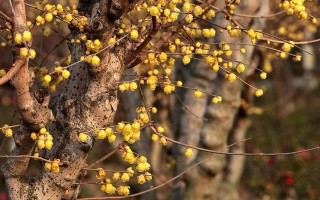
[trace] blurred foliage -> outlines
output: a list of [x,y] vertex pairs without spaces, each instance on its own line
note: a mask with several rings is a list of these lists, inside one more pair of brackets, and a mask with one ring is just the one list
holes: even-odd
[[[244,174],[242,178],[242,183],[245,188],[250,188],[251,193],[258,198],[285,199],[283,198],[304,199],[319,199],[320,193],[319,187],[320,183],[320,170],[319,166],[320,160],[320,156],[318,151],[312,151],[290,156],[262,157],[253,157],[247,158]],[[300,90],[299,96],[294,98],[296,109],[284,117],[278,115],[279,109],[283,109],[282,105],[271,111],[267,111],[262,116],[251,116],[252,124],[247,136],[253,139],[246,144],[246,152],[285,152],[302,150],[304,148],[311,148],[319,145],[320,137],[319,131],[320,129],[320,117],[319,113],[320,107],[320,88],[307,93]]]

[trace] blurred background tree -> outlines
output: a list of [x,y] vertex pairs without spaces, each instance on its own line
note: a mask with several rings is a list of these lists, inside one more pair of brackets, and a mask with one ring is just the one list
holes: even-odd
[[[140,125],[154,129],[143,128],[141,140],[130,147],[138,155],[146,156],[151,165],[152,182],[142,186],[131,180],[131,194],[147,190],[152,186],[157,186],[177,175],[184,174],[166,186],[137,197],[142,199],[316,199],[320,195],[317,186],[319,181],[317,165],[320,161],[317,152],[307,152],[292,156],[252,157],[220,155],[214,155],[207,162],[198,163],[211,156],[209,152],[192,150],[193,156],[188,159],[184,156],[187,147],[198,147],[211,150],[227,151],[226,145],[252,138],[227,149],[230,153],[294,152],[305,148],[317,146],[318,115],[317,114],[319,92],[318,81],[319,71],[316,67],[318,51],[314,38],[318,38],[316,15],[318,11],[318,1],[271,1],[267,0],[237,1],[212,1],[204,2],[198,1],[182,1],[139,1],[131,5],[133,11],[124,15],[120,22],[116,21],[117,28],[113,31],[117,37],[112,40],[112,35],[101,40],[103,48],[115,44],[123,47],[121,36],[130,37],[127,42],[135,47],[124,57],[137,56],[148,60],[133,68],[139,62],[129,63],[124,77],[118,83],[120,91],[128,89],[126,84],[136,81],[139,85],[136,92],[119,92],[119,108],[113,122],[133,122],[139,119],[136,112],[138,107],[144,107],[152,113],[152,108],[156,108],[157,114],[152,117],[152,122]],[[40,81],[35,82],[34,92],[40,89],[51,91],[53,97],[63,94],[63,88],[71,87],[70,82],[59,87],[43,84],[44,76],[51,73],[58,65],[67,69],[80,59],[81,53],[85,55],[85,44],[79,49],[77,45],[77,37],[81,36],[81,29],[73,21],[68,25],[57,18],[53,22],[37,27],[32,31],[33,45],[37,53],[37,59],[29,63],[29,68],[40,74]],[[119,171],[123,174],[128,166],[121,160],[121,151],[111,158],[106,157],[121,145],[98,142],[94,145],[87,162],[99,165],[107,174],[107,178],[111,179],[113,172]],[[81,172],[73,182],[72,189],[65,194],[63,198],[103,196],[99,186],[107,185],[108,181],[102,182],[96,180],[96,174],[89,170],[85,173]],[[0,87],[1,113],[0,120],[1,124],[19,124],[19,104],[14,87],[7,83]],[[83,1],[77,9],[78,1],[43,1],[41,2],[26,2],[28,14],[27,18],[36,23],[36,17],[49,13],[45,6],[60,3],[63,7],[70,6],[70,12],[75,19],[92,8],[80,7],[89,2]],[[0,67],[12,65],[10,48],[13,38],[8,37],[8,23],[5,19],[1,21],[3,46],[0,50],[4,58],[0,63]],[[215,69],[199,51],[208,50],[212,54],[215,49],[222,51],[224,61]],[[158,142],[152,142],[160,131],[154,131],[159,126],[164,128],[166,136],[184,144],[168,143],[164,149]],[[190,11],[195,22],[175,30],[189,16],[185,6],[190,5],[193,10],[198,6],[206,6],[203,13],[198,16],[195,11]],[[8,155],[15,145],[12,139],[1,136],[0,155]],[[37,176],[44,163],[31,160],[27,176]],[[160,86],[153,90],[142,85],[151,76],[158,76]],[[151,63],[151,54],[161,60],[161,53],[165,52],[167,57],[164,65]],[[300,48],[295,48],[288,54],[282,44],[292,44],[288,41],[296,41]],[[208,39],[203,32],[205,28],[215,28],[216,36]],[[250,29],[258,31],[263,29],[263,38],[251,38]],[[106,37],[89,30],[87,37],[92,40]],[[291,13],[290,7],[302,4],[307,12],[307,17],[297,8]],[[1,11],[9,14],[11,9],[9,1],[1,5]],[[253,98],[258,88],[262,88],[266,95],[258,99]],[[171,30],[173,34],[160,47],[154,48]],[[222,103],[212,105],[213,95],[222,96]],[[285,58],[289,56],[297,59],[302,54],[302,65]],[[170,13],[178,13],[180,22],[169,22],[165,20],[176,18]],[[0,191],[4,199],[7,191],[3,182]],[[70,69],[72,77],[83,64]],[[152,7],[157,5],[161,7],[156,14],[152,13]],[[214,14],[212,19],[203,18],[212,10]],[[243,33],[235,38],[231,36],[241,29]],[[56,157],[49,154],[41,156],[51,160]],[[120,3],[116,1],[106,1],[118,7]],[[243,74],[239,64],[245,64],[246,69]],[[170,57],[176,59],[174,68],[170,62]],[[69,58],[68,45],[72,52],[77,52]],[[183,50],[183,46],[194,49],[190,52]],[[135,33],[142,39],[135,42]],[[178,80],[183,82],[183,87],[179,88]],[[194,164],[198,166],[183,173]],[[161,17],[155,22],[152,16]],[[263,73],[268,73],[268,78],[265,80]],[[232,73],[237,80],[233,83]],[[73,184],[80,180],[82,185]],[[136,20],[147,14],[143,20]],[[102,61],[105,56],[98,54]],[[73,84],[81,84],[78,79]],[[76,90],[74,95],[82,95]],[[232,55],[227,56],[229,48]],[[94,125],[92,129],[101,128]],[[144,50],[138,48],[142,44]]]

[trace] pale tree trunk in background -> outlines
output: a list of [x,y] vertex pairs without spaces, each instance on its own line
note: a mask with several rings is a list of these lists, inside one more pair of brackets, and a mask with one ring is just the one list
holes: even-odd
[[[227,156],[226,163],[223,174],[223,179],[220,187],[219,194],[219,198],[224,199],[228,199],[232,200],[235,199],[240,199],[238,195],[238,184],[242,175],[243,170],[245,162],[245,156]],[[250,125],[250,120],[248,117],[250,109],[250,105],[252,105],[253,97],[254,99],[252,88],[244,87],[242,91],[241,98],[240,106],[234,120],[233,125],[228,137],[228,144],[236,143],[245,139],[246,134],[247,130]],[[242,141],[240,143],[230,148],[228,152],[237,153],[244,153],[245,151],[244,147],[245,145]],[[256,54],[254,54],[251,62],[251,66],[258,67],[261,62],[261,57]],[[248,77],[244,80],[248,83],[252,85],[254,77],[254,73],[247,73]]]
[[[303,58],[302,63],[304,71],[304,74],[299,84],[299,86],[302,86],[302,88],[309,90],[315,89],[318,85],[318,80],[315,76],[314,74],[314,70],[316,66],[316,57],[315,55],[316,53],[313,45],[309,44],[305,44],[302,48],[308,52],[302,51],[302,56]],[[305,40],[310,40],[314,39],[314,34],[311,33],[307,31],[305,31]],[[313,53],[311,54],[313,55],[308,54],[307,52]]]
[[[186,91],[184,94],[184,103],[193,113],[183,110],[180,113],[180,118],[174,117],[179,121],[177,124],[178,140],[184,143],[210,149],[226,150],[228,137],[233,125],[235,117],[239,109],[243,85],[239,80],[235,83],[230,83],[225,80],[224,75],[219,74],[217,75],[205,64],[201,62],[193,62],[190,67],[189,73],[184,73],[185,85],[201,89],[212,94],[223,96],[222,104],[213,105],[210,98],[195,99],[193,96],[193,91]],[[233,166],[231,170],[227,170],[227,174],[223,173],[226,166],[226,157],[221,155],[216,155],[210,160],[191,170],[184,177],[183,181],[185,186],[176,190],[173,197],[175,199],[196,200],[211,199],[237,199],[237,195],[234,192],[241,173],[243,162],[243,158],[239,159],[240,165],[237,167]],[[269,11],[269,0],[252,0],[240,2],[242,5],[236,10],[240,13],[259,15],[266,15]],[[191,163],[201,160],[209,156],[209,154],[198,151],[193,159],[186,159],[183,155],[185,148],[179,147],[176,155],[177,161],[177,173],[181,172],[187,166]],[[246,46],[247,53],[243,55],[234,51],[232,59],[241,61],[251,65],[251,60],[254,48]],[[258,30],[264,28],[264,24],[260,20],[242,19],[237,19],[244,27]],[[240,40],[231,40],[226,33],[221,35],[220,41],[240,43],[251,43],[247,36],[243,36]],[[239,122],[238,126],[243,126],[243,130],[235,130],[234,137],[241,140],[244,136],[246,123]],[[216,19],[223,26],[229,24],[221,17]],[[243,78],[253,72],[251,68],[247,66],[248,70],[244,76],[240,76]],[[236,158],[230,158],[229,163],[233,165],[237,163]],[[225,195],[232,190],[232,195]],[[208,121],[202,120],[203,117],[208,119]],[[194,117],[194,114],[198,116],[199,118]]]

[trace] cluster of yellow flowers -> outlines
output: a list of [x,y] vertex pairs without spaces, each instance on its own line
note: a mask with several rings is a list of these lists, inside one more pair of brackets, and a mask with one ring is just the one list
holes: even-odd
[[86,39],[85,35],[82,35],[82,40],[86,41],[85,43],[86,49],[87,47],[86,54],[88,55],[92,53],[96,53],[102,48],[102,44],[100,40],[96,39],[94,41],[90,40],[86,40]]
[[39,77],[42,82],[42,86],[49,89],[51,92],[55,92],[57,87],[57,86],[61,85],[62,82],[70,77],[70,71],[67,69],[59,65],[58,64],[55,68],[54,66],[54,73],[49,74],[48,72],[49,72],[47,68],[44,67],[40,68],[39,73]]
[[[113,194],[118,193],[116,194],[125,196],[130,194],[130,187],[121,185],[117,187],[114,186],[114,183],[112,183],[112,179],[114,181],[120,181],[123,183],[129,182],[131,178],[135,175],[135,171],[130,167],[128,168],[127,168],[125,172],[113,172],[112,177],[113,178],[106,178],[107,175],[105,171],[101,168],[97,169],[96,174],[96,178],[99,180],[104,179],[104,180],[100,182],[101,186],[101,191],[106,193],[109,194]],[[145,174],[140,174],[136,176],[137,178],[137,183],[139,184],[143,184],[152,180],[152,175],[148,172],[143,173]],[[141,157],[143,158],[138,158],[143,161],[141,162],[146,162],[146,157]]]
[[[32,35],[30,31],[27,30],[22,33],[16,33],[14,36],[14,40],[15,44],[20,45],[22,45],[25,41],[26,45],[29,45],[32,40]],[[25,47],[21,47],[19,52],[19,56],[22,58],[29,58],[33,60],[36,56],[36,51],[33,49]]]
[[129,146],[126,146],[122,149],[121,150],[123,151],[122,155],[122,159],[126,162],[130,164],[132,164],[136,163],[136,158],[133,152]]
[[[279,3],[279,7],[287,12],[288,15],[292,15],[295,14],[301,19],[308,19],[308,15],[309,16],[304,5],[305,1],[306,0],[286,0]],[[317,19],[310,16],[310,19],[312,19],[312,23],[317,23]]]
[[[162,146],[167,146],[168,143],[166,138],[162,136],[160,137],[160,141],[159,138],[159,135],[155,133],[154,132],[151,136],[151,140],[154,142],[156,142],[159,140],[159,143]],[[165,130],[162,126],[160,126],[157,128],[157,132],[160,134],[163,134]]]
[[52,4],[45,4],[43,8],[40,4],[39,9],[40,9],[44,11],[44,16],[40,15],[39,14],[36,18],[36,25],[39,26],[53,21],[56,23],[60,23],[61,19],[68,23],[70,23],[75,27],[77,27],[80,31],[84,31],[85,27],[88,23],[88,19],[84,16],[80,16],[77,9],[72,9],[68,6],[64,8],[61,4],[54,5]]
[[121,92],[128,91],[129,91],[129,90],[133,92],[134,90],[135,92],[138,86],[136,82],[126,82],[121,84],[118,86],[118,87]]
[[168,78],[163,84],[163,90],[165,94],[172,94],[175,90],[175,88],[176,90],[175,85],[172,84]]
[[45,148],[49,150],[52,149],[53,143],[53,136],[48,132],[46,128],[42,128],[37,132],[39,133],[32,132],[30,135],[31,139],[37,141],[37,148],[40,149],[40,150]]
[[153,75],[152,75],[147,78],[147,82],[149,89],[153,91],[154,90],[155,90],[158,84],[158,77]]
[[32,49],[29,49],[25,47],[21,47],[23,48],[20,48],[19,55],[21,58],[26,58],[24,59],[29,58],[32,60],[34,59],[36,55],[36,51]]
[[234,38],[238,38],[241,34],[241,28],[240,30],[239,26],[231,27],[233,26],[229,25],[226,27],[226,31],[227,29],[229,36],[230,34],[230,37]]
[[234,14],[234,12],[236,8],[236,6],[240,4],[241,0],[225,0],[226,8],[230,14]]
[[[109,143],[112,143],[116,141],[116,135],[114,133],[113,129],[109,127],[105,128],[107,129],[103,129],[95,130],[94,133],[95,137],[100,140],[104,140],[104,139],[108,138]],[[84,133],[80,133],[79,136],[79,140],[82,142],[86,142],[88,138],[88,135]]]
[[251,40],[252,44],[256,44],[257,40],[260,40],[263,36],[263,34],[261,32],[253,30],[254,29],[249,29],[247,32],[247,34]]
[[47,171],[49,171],[53,173],[59,173],[60,171],[60,166],[59,168],[60,161],[59,159],[55,159],[51,162],[46,162],[44,166],[44,169]]
[[13,131],[10,127],[9,125],[5,124],[4,123],[3,127],[0,128],[5,137],[12,137],[13,135]]
[[25,31],[21,34],[22,33],[16,33],[14,39],[15,43],[19,45],[23,43],[23,42],[27,42],[28,43],[32,41],[32,35],[30,31]]
[[79,59],[81,59],[81,61],[83,61],[93,67],[98,67],[100,66],[100,62],[101,62],[99,57],[96,55],[89,55],[87,56],[83,56]]
[[136,170],[139,172],[144,172],[149,170],[151,166],[148,162],[146,157],[142,156],[141,156],[137,159],[137,163]]
[[118,132],[118,133],[122,134],[123,140],[130,144],[136,143],[135,142],[140,140],[140,123],[137,121],[133,122],[135,123],[129,124],[125,124],[121,122],[117,125],[116,129]]

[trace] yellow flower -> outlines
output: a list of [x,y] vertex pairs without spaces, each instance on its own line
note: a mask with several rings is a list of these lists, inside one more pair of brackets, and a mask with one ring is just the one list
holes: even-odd
[[237,65],[236,69],[238,73],[241,73],[245,71],[245,69],[246,69],[244,64],[241,63]]
[[50,75],[45,75],[43,80],[45,81],[43,82],[50,83],[52,79]]
[[47,22],[51,22],[53,20],[53,16],[52,13],[48,13],[45,15],[45,19]]
[[137,88],[138,87],[136,82],[130,82],[130,83],[129,87],[131,91],[135,91]]
[[227,74],[227,78],[230,83],[233,83],[237,78],[235,74],[233,73],[229,73],[231,74]]
[[50,162],[46,162],[44,168],[46,171],[51,171],[52,167],[52,164]]
[[266,79],[267,77],[267,73],[263,72],[260,74],[260,78],[262,79]]
[[25,47],[21,48],[20,49],[20,57],[23,58],[27,58],[29,55],[28,49]]
[[185,156],[189,158],[193,156],[193,152],[191,148],[187,148],[185,152]]
[[203,13],[203,9],[198,5],[196,5],[193,10],[193,12],[195,16],[199,16]]
[[22,35],[20,33],[16,33],[18,34],[15,34],[14,40],[16,44],[21,44],[23,40],[22,39]]
[[159,16],[160,15],[160,11],[159,11],[158,7],[154,6],[152,6],[149,8],[149,12],[151,16]]
[[8,128],[10,129],[6,129],[4,132],[5,137],[12,137],[13,136],[13,132],[12,129]]
[[30,42],[32,39],[32,35],[30,31],[24,31],[23,34],[22,38],[23,36],[23,40],[27,41],[25,42]]
[[259,89],[255,91],[255,96],[258,97],[262,96],[263,94],[263,90],[261,89]]
[[110,135],[112,136],[108,136],[108,139],[109,143],[113,143],[116,139],[116,136],[114,135]]
[[51,140],[46,140],[45,145],[46,149],[50,150],[51,148],[52,150],[53,142],[52,140]]
[[121,181],[124,182],[128,182],[130,179],[130,177],[128,173],[123,173],[121,177]]
[[130,37],[132,40],[136,40],[138,38],[139,34],[137,30],[132,30],[130,33]]
[[190,63],[191,61],[191,60],[190,56],[186,55],[184,57],[183,55],[182,61],[184,65],[186,65]]
[[84,133],[80,133],[79,136],[78,136],[80,141],[84,143],[85,142],[87,141],[88,137],[88,135]]
[[130,187],[128,186],[120,186],[117,188],[117,192],[119,195],[126,196],[130,194]]
[[220,96],[215,96],[214,98],[213,96],[212,102],[215,104],[220,103],[222,101],[222,97]]
[[41,149],[45,148],[45,141],[43,140],[38,140],[37,144],[39,149]]
[[201,91],[197,90],[194,92],[194,97],[197,98],[202,98],[203,97],[203,93]]
[[282,46],[282,50],[287,53],[290,52],[291,48],[291,44],[288,43],[284,43]]
[[105,187],[105,192],[108,194],[115,194],[116,190],[116,189],[111,183],[107,183]]
[[156,134],[152,134],[151,139],[151,140],[155,142],[156,141],[158,140],[159,136]]
[[146,177],[145,179],[144,175],[140,174],[142,175],[138,175],[137,178],[138,185],[139,184],[144,184],[146,181]]
[[39,131],[40,134],[43,135],[47,132],[46,128],[41,128]]
[[157,129],[158,132],[160,133],[164,133],[164,131],[165,131],[163,127],[159,126]]
[[34,49],[30,49],[29,52],[29,56],[32,61],[36,56],[36,51]]
[[32,140],[36,140],[38,138],[36,133],[34,132],[32,132],[30,136]]
[[68,22],[71,22],[73,18],[72,14],[68,14],[65,16],[65,20]]
[[69,71],[65,69],[65,70],[62,71],[62,76],[64,79],[68,79],[70,75],[70,72]]
[[97,67],[100,66],[100,58],[98,56],[94,55],[95,56],[92,56],[91,60],[91,64],[93,67]]
[[118,172],[114,172],[116,173],[113,173],[113,175],[112,179],[115,180],[119,180],[120,179],[120,175],[122,175]]
[[189,2],[185,2],[182,7],[182,10],[187,13],[190,12],[191,12],[192,8],[190,3]]
[[97,139],[101,139],[102,140],[106,138],[106,132],[104,130],[100,130],[97,135]]
[[167,61],[167,54],[163,52],[161,52],[159,56],[160,62],[163,62]]
[[106,175],[105,169],[104,171],[102,168],[98,168],[98,170],[96,172],[96,178],[99,180],[103,179]]

